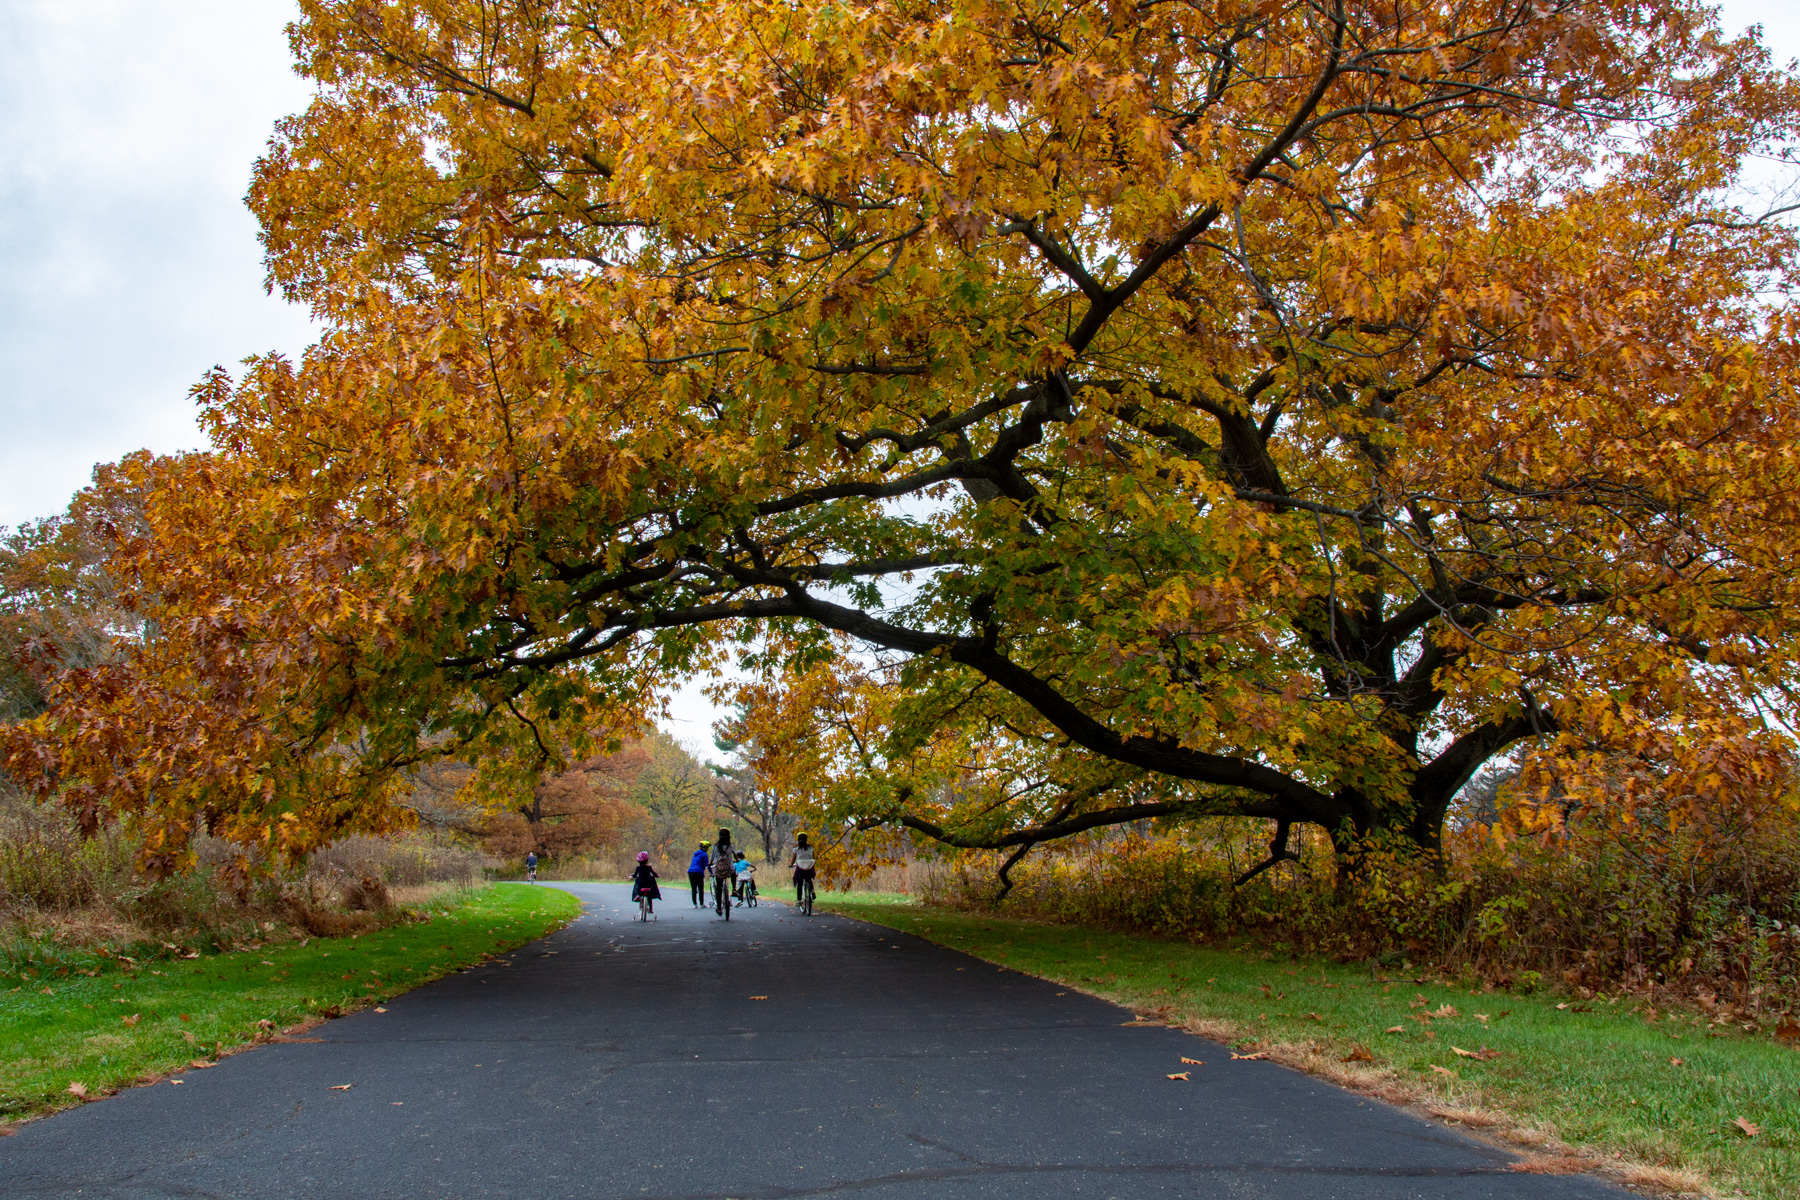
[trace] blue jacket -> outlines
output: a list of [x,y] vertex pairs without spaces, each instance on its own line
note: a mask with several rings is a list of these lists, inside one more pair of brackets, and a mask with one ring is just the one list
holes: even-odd
[[689,873],[704,873],[708,870],[709,862],[709,855],[707,850],[702,849],[696,851],[690,862]]

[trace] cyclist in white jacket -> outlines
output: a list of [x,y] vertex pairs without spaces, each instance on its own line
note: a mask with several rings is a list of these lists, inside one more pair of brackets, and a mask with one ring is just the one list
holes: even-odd
[[796,844],[790,854],[789,865],[793,870],[793,881],[796,888],[796,904],[801,900],[801,886],[804,881],[812,881],[815,876],[815,861],[813,849],[805,832],[796,835]]

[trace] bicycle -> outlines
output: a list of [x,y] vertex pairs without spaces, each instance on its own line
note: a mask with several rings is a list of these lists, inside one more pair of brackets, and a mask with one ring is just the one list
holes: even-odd
[[714,900],[715,913],[723,917],[726,921],[730,921],[730,911],[733,905],[728,882],[724,877],[715,877],[714,884],[715,895]]
[[640,891],[638,899],[638,919],[642,922],[647,922],[654,916],[651,897],[647,891]]
[[799,890],[799,906],[803,915],[811,915],[813,911],[814,893],[814,884],[812,878],[805,878],[800,881]]
[[743,896],[742,903],[748,907],[753,908],[758,907],[757,891],[755,882],[753,878],[745,881],[743,888]]

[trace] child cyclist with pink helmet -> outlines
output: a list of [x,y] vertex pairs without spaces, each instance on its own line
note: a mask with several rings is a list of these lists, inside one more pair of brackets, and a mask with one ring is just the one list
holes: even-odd
[[637,864],[632,876],[631,901],[636,904],[641,896],[645,896],[651,903],[662,898],[657,882],[658,876],[649,863],[649,856],[647,852],[639,852],[637,856]]

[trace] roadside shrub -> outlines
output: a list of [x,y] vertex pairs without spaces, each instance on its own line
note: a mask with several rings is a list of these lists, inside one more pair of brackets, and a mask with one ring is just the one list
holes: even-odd
[[413,833],[384,838],[361,836],[346,838],[314,853],[307,866],[308,876],[354,879],[373,877],[388,886],[410,887],[438,883],[468,886],[482,878],[483,869],[494,861],[491,857],[458,844],[439,834]]
[[[1686,999],[1725,1018],[1759,1020],[1800,1012],[1800,826],[1788,810],[1776,808],[1714,825],[1641,809],[1630,822],[1586,820],[1567,814],[1551,823],[1518,820],[1469,825],[1449,835],[1443,860],[1370,845],[1353,880],[1340,880],[1329,844],[1317,831],[1296,841],[1300,857],[1235,888],[1232,881],[1265,856],[1266,834],[1243,822],[1205,821],[1172,831],[1137,830],[1042,852],[1012,868],[1014,886],[999,906],[1012,915],[1206,940],[1246,939],[1269,952],[1306,953],[1479,976],[1494,984],[1532,990],[1546,981],[1593,990],[1625,988]],[[963,907],[994,905],[999,854],[970,854],[914,874],[922,899]]]
[[138,875],[134,868],[139,842],[128,824],[113,824],[84,839],[65,810],[9,794],[0,805],[0,975],[26,979],[96,969],[109,959],[129,964],[153,958],[256,946],[283,938],[358,934],[405,917],[390,889],[472,884],[479,879],[484,856],[442,838],[422,833],[392,839],[354,838],[319,853],[300,871],[269,867],[254,849],[201,834],[193,838],[194,866],[156,881]]

